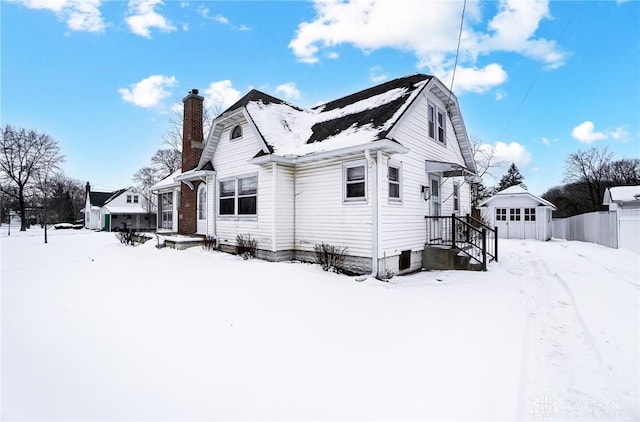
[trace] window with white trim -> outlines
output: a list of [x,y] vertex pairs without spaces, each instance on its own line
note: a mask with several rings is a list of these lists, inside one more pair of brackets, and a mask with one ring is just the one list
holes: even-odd
[[388,168],[388,192],[390,201],[401,202],[402,200],[402,169],[400,165],[393,163],[389,163]]
[[230,137],[231,140],[237,139],[242,137],[242,129],[241,125],[237,125],[235,126],[234,126],[231,132]]
[[126,203],[131,203],[132,201],[132,195],[127,195],[126,198]]
[[138,195],[134,195],[133,198],[133,203],[137,203],[135,204],[139,203],[139,197]]
[[495,209],[496,217],[496,221],[507,221],[507,209],[505,208],[497,208]]
[[362,201],[366,200],[366,161],[362,160],[343,164],[343,198],[345,202],[358,201]]
[[510,221],[521,221],[521,209],[519,208],[511,208],[510,211]]
[[459,192],[459,184],[454,182],[453,187],[453,209],[456,213],[460,211]]
[[536,218],[535,214],[536,209],[534,208],[525,208],[524,211],[524,220],[527,221],[536,221]]
[[438,107],[428,102],[428,131],[429,137],[440,142],[445,143],[446,139],[446,116],[445,112]]
[[167,192],[159,195],[158,206],[159,221],[158,222],[158,228],[165,229],[172,229],[173,211],[173,192]]
[[239,177],[219,181],[219,202],[218,213],[222,216],[253,216],[257,215],[257,193],[258,175],[253,176]]

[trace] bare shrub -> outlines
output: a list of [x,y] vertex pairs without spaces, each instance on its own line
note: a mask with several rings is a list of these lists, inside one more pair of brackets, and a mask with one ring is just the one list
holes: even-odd
[[203,249],[210,251],[215,250],[217,247],[217,239],[213,236],[208,236],[208,235],[204,237],[203,242]]
[[323,242],[322,243],[314,245],[314,250],[316,261],[321,266],[324,271],[335,272],[344,272],[344,263],[346,256],[347,248],[345,248],[327,244]]
[[236,238],[236,253],[244,258],[244,259],[255,258],[256,256],[257,240],[249,234],[244,235],[239,233]]
[[136,246],[139,242],[139,232],[135,231],[132,228],[131,229],[119,231],[115,233],[116,238],[123,244],[126,245]]

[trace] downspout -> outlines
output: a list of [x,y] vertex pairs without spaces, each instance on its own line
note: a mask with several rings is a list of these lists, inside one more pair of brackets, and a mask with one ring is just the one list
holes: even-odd
[[212,236],[215,240],[217,245],[217,211],[216,204],[217,206],[216,193],[217,182],[216,179],[217,173],[214,171],[211,177],[212,186],[211,189],[211,198],[208,202],[211,204],[211,213],[210,211],[212,222]]
[[275,253],[277,249],[277,241],[276,237],[277,233],[277,225],[276,221],[277,213],[277,202],[276,198],[278,190],[277,189],[277,163],[273,161],[272,166],[272,245],[271,250]]
[[[373,172],[372,201],[372,265],[371,274],[374,278],[378,276],[378,215],[379,211],[378,204],[378,167],[376,160],[372,159],[369,149],[365,149],[365,159],[371,164]],[[380,160],[381,156],[381,151],[377,150],[377,159]]]

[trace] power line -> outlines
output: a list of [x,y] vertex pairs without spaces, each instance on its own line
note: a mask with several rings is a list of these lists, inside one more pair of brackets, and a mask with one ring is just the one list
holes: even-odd
[[463,29],[464,17],[466,9],[466,2],[468,1],[464,0],[459,31],[457,46],[455,59],[453,71],[452,75],[450,88],[448,102],[449,102],[451,97],[454,83],[459,54],[460,47],[461,41],[461,37]]

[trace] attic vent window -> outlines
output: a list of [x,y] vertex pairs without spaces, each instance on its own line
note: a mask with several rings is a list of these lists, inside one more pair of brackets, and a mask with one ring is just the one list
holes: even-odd
[[232,130],[230,139],[232,140],[237,139],[242,137],[242,128],[240,125],[236,125]]

